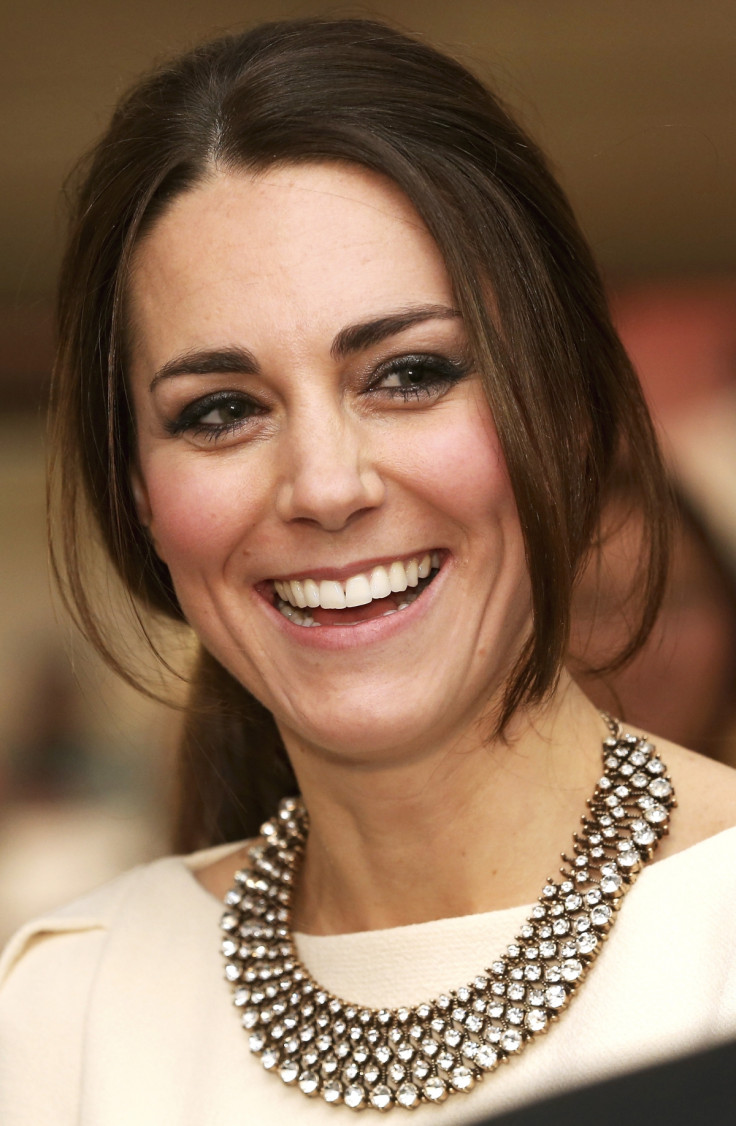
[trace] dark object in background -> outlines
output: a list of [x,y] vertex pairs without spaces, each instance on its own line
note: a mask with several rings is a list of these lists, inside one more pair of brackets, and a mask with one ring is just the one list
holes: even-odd
[[736,1041],[699,1054],[677,1059],[671,1062],[591,1086],[504,1115],[483,1120],[478,1126],[557,1126],[575,1126],[592,1123],[596,1126],[714,1126],[733,1126],[736,1121]]

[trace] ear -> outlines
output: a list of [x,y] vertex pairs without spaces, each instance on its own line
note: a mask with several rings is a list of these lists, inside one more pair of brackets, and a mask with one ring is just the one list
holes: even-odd
[[130,476],[131,486],[137,516],[140,523],[147,535],[156,553],[162,558],[153,532],[153,515],[146,483],[140,468],[136,463],[131,468]]
[[140,522],[145,528],[149,528],[152,520],[152,514],[148,492],[144,479],[139,466],[134,463],[131,468],[130,477],[133,496],[137,515]]

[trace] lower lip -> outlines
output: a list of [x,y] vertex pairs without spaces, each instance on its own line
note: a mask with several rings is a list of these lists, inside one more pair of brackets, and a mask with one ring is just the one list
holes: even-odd
[[309,649],[341,651],[379,643],[389,639],[417,622],[429,609],[439,594],[444,581],[448,561],[444,560],[440,569],[421,595],[406,608],[372,619],[343,626],[300,626],[292,622],[265,598],[261,600],[266,610],[275,620],[276,625],[292,640]]

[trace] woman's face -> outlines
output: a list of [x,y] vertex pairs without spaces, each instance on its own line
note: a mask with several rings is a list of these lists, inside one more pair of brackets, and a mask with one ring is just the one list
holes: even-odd
[[404,753],[465,731],[497,694],[529,626],[529,589],[517,511],[489,408],[468,355],[464,332],[440,253],[407,199],[387,180],[352,166],[312,165],[280,168],[262,174],[220,173],[176,200],[137,249],[130,285],[131,383],[139,432],[134,483],[139,512],[170,572],[184,613],[208,650],[271,710],[286,740],[357,758]]

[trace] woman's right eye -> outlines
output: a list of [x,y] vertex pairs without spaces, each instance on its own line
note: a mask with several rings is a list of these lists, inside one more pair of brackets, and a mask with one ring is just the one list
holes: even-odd
[[219,392],[204,397],[189,404],[173,419],[166,422],[166,429],[173,436],[188,435],[214,441],[238,431],[252,419],[264,413],[264,408],[248,396],[241,393],[229,392]]

